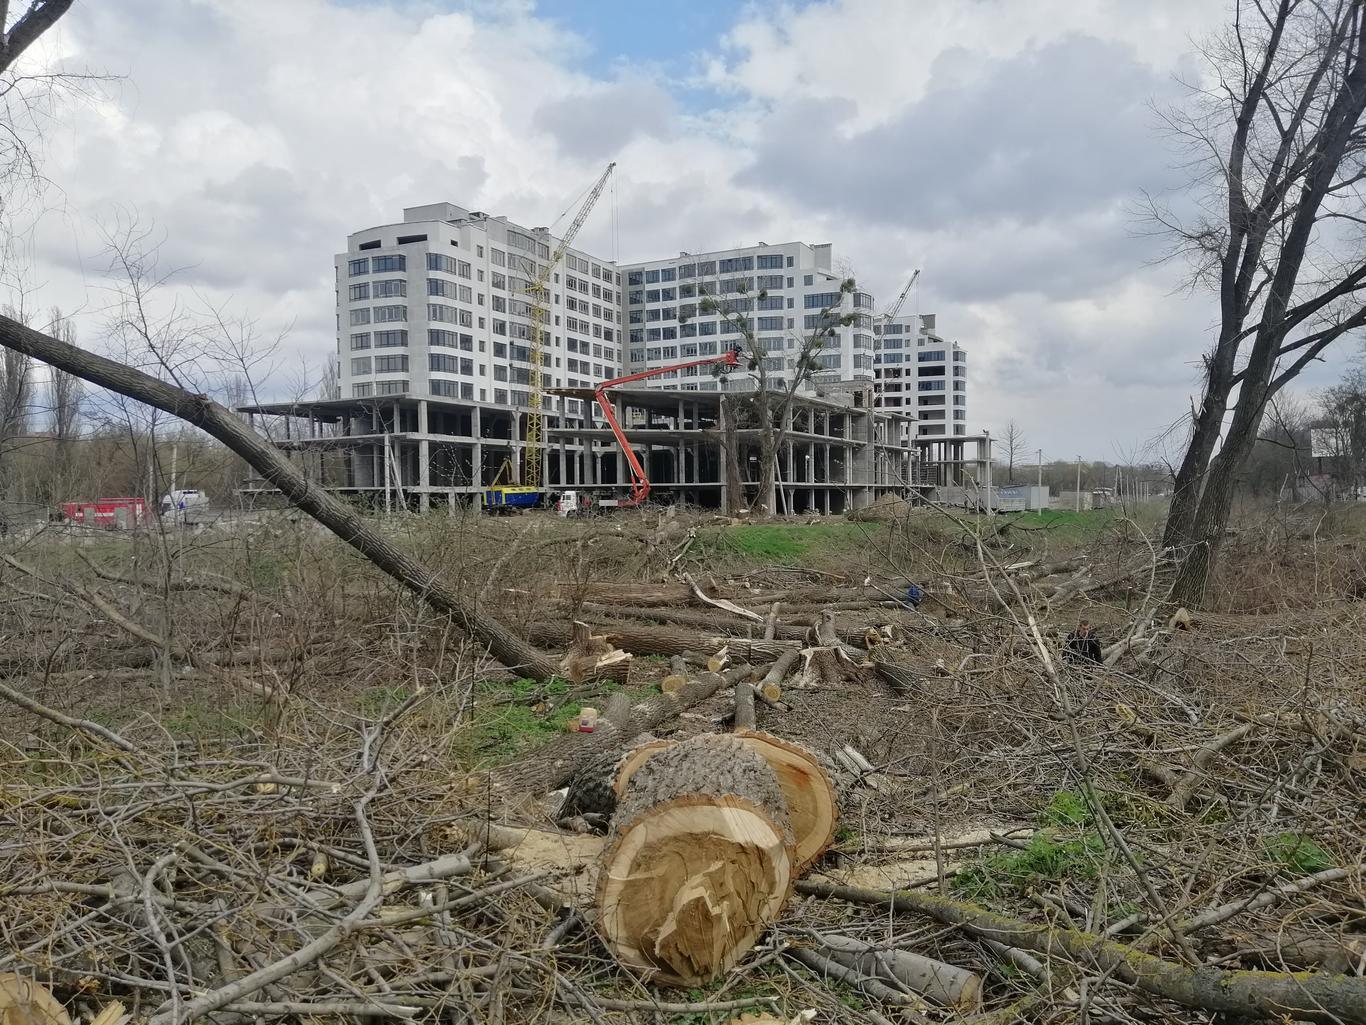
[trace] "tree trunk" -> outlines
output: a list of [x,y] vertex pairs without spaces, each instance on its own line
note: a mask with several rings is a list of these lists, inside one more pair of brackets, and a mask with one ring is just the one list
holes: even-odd
[[596,926],[608,948],[624,966],[647,975],[653,983],[675,986],[703,986],[733,966],[777,917],[790,894],[794,872],[792,839],[783,792],[767,763],[738,739],[725,735],[705,734],[652,755],[632,777],[618,807],[608,847],[603,854],[596,893]]
[[1195,421],[1191,439],[1175,479],[1173,493],[1162,541],[1164,548],[1183,549],[1193,538],[1196,514],[1200,503],[1206,472],[1218,441],[1227,407],[1228,387],[1212,375],[1206,385],[1206,395],[1199,414]]
[[517,636],[496,618],[483,612],[350,509],[299,472],[277,448],[249,429],[239,416],[203,395],[196,395],[130,367],[27,328],[12,319],[0,316],[0,345],[31,356],[92,383],[177,416],[217,439],[247,462],[286,497],[385,572],[456,623],[485,646],[502,664],[528,677],[547,679],[557,675],[556,661]]
[[737,423],[737,412],[735,399],[729,395],[721,396],[722,428],[722,457],[728,507],[724,510],[728,515],[737,516],[746,504],[741,475]]
[[[685,655],[690,652],[712,654],[727,646],[732,657],[745,659],[755,664],[765,664],[802,645],[800,641],[758,641],[725,636],[706,635],[641,624],[599,623],[594,626],[601,634],[618,647],[635,655]],[[527,626],[527,636],[542,644],[563,645],[569,643],[572,628],[565,622],[536,622]]]
[[1237,475],[1255,445],[1268,396],[1261,381],[1244,380],[1224,447],[1211,463],[1187,542],[1188,547],[1173,586],[1171,602],[1197,609],[1202,605],[1226,533],[1233,502]]

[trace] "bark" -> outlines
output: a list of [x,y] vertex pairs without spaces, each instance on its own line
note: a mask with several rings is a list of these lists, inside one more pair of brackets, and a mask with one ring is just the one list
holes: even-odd
[[878,891],[803,880],[796,885],[800,893],[886,907],[895,911],[921,914],[1010,946],[1028,950],[1065,961],[1075,961],[1103,971],[1146,992],[1191,1008],[1278,1020],[1292,1017],[1303,1020],[1366,1023],[1366,979],[1324,974],[1231,971],[1208,967],[1193,968],[1165,960],[1089,932],[1019,921],[952,899],[906,891]]
[[209,434],[245,460],[297,507],[313,517],[388,575],[453,620],[509,668],[536,679],[555,677],[558,667],[555,660],[524,641],[493,616],[487,614],[378,531],[355,512],[299,472],[277,448],[250,430],[237,415],[204,395],[196,395],[140,371],[30,329],[9,318],[0,316],[0,345],[27,354],[58,369],[178,417]]

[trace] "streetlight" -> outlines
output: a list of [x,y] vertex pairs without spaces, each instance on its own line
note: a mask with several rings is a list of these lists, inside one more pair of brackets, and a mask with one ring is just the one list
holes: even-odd
[[1079,454],[1077,457],[1076,474],[1075,507],[1075,511],[1079,513],[1081,510],[1081,476],[1082,458]]

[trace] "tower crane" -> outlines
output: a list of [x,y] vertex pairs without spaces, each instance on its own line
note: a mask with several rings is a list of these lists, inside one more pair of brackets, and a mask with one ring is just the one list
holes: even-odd
[[895,303],[882,315],[881,319],[884,325],[895,319],[899,313],[911,289],[916,282],[921,272],[917,267],[910,277]]
[[532,326],[529,350],[530,374],[527,424],[524,454],[525,463],[521,491],[540,492],[542,480],[543,408],[544,386],[543,372],[545,326],[548,314],[547,291],[551,276],[600,197],[615,167],[615,162],[609,164],[590,191],[572,222],[563,234],[548,263],[539,272],[529,275],[530,280],[525,290],[530,301]]

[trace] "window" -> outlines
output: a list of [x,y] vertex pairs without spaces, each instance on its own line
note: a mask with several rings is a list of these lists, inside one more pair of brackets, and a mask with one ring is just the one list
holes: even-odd
[[660,280],[660,271],[656,269],[645,271],[645,283],[658,283]]
[[436,372],[474,376],[474,364],[471,358],[435,353],[429,353],[429,369]]
[[442,304],[428,303],[427,308],[429,320],[437,322],[454,323],[464,326],[472,326],[472,313]]
[[367,274],[369,271],[369,258],[361,258],[359,259],[353,259],[348,262],[348,272],[349,276],[358,276]]
[[945,382],[941,380],[918,381],[918,391],[924,392],[931,391],[943,391],[945,388]]
[[398,354],[396,355],[378,355],[374,357],[374,369],[376,373],[408,372],[409,362],[407,354]]
[[753,257],[746,256],[719,261],[719,273],[728,273],[751,270],[755,267]]
[[377,381],[375,395],[399,395],[407,393],[409,389],[409,382],[406,380]]
[[380,239],[376,239],[360,243],[357,248],[361,251],[366,251],[380,248],[382,243]]
[[494,266],[506,267],[506,256],[505,252],[496,248],[490,247],[489,256],[489,260]]
[[371,345],[371,337],[369,332],[363,333],[352,333],[350,336],[350,347],[352,351],[369,349]]
[[371,313],[369,308],[351,309],[349,316],[349,322],[352,326],[369,324],[371,321]]
[[756,265],[757,269],[779,269],[783,267],[784,256],[781,254],[758,255]]
[[352,284],[349,288],[349,301],[362,301],[370,298],[370,287],[369,283]]
[[374,307],[374,322],[398,322],[407,320],[407,305],[387,305]]
[[676,270],[673,268],[662,268],[660,271],[660,282],[668,282],[676,280]]
[[706,276],[711,276],[716,274],[716,265],[715,261],[705,261],[697,263],[697,274],[699,277]]
[[403,245],[428,241],[428,236],[425,234],[416,234],[414,235],[402,235],[397,237],[397,245]]
[[783,317],[759,317],[757,320],[757,327],[759,331],[779,331],[783,330]]
[[402,254],[380,256],[372,257],[372,273],[401,272],[406,271],[406,256]]
[[377,298],[406,297],[406,279],[399,278],[397,279],[388,279],[374,282],[374,296]]
[[371,357],[367,357],[351,358],[351,374],[354,376],[362,376],[371,374]]
[[369,383],[358,383],[352,385],[352,393],[354,398],[369,397],[373,394],[373,384]]
[[508,405],[508,393],[506,389],[495,388],[493,393],[494,395],[494,402],[497,404]]
[[404,330],[388,330],[374,332],[375,348],[398,347],[408,347],[408,332]]
[[782,275],[761,275],[756,277],[756,287],[763,289],[780,289],[784,287],[784,279]]
[[807,275],[803,276],[803,282],[805,286],[811,286],[814,281],[813,275]]
[[443,329],[428,329],[428,346],[433,347],[441,347],[456,348],[458,343],[458,336],[456,332]]
[[508,380],[508,368],[503,365],[494,365],[494,380],[505,382]]
[[808,309],[820,309],[837,307],[841,304],[843,296],[840,292],[825,292],[821,293],[809,293],[804,298],[804,306]]

